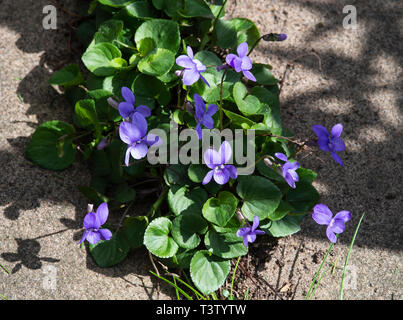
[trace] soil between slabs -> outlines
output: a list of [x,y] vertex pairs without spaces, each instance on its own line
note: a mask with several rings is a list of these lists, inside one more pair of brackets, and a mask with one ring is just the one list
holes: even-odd
[[[401,116],[400,112],[402,85],[401,44],[402,6],[395,1],[356,1],[359,25],[356,31],[342,29],[343,5],[335,1],[229,1],[229,17],[245,17],[255,21],[261,33],[286,32],[290,37],[283,43],[262,43],[252,54],[253,61],[273,64],[273,73],[280,79],[290,64],[281,95],[284,123],[300,138],[312,137],[311,125],[319,123],[329,127],[338,122],[343,123],[347,150],[341,154],[345,165],[342,169],[326,154],[314,149],[312,155],[298,159],[306,167],[319,172],[316,186],[322,196],[321,202],[327,204],[334,213],[346,208],[353,213],[353,218],[328,260],[337,266],[325,265],[328,272],[316,294],[319,299],[337,299],[342,266],[349,241],[361,213],[366,212],[350,261],[356,276],[356,285],[345,290],[345,299],[402,299],[401,209]],[[3,165],[0,199],[0,232],[1,246],[0,263],[17,271],[9,277],[0,272],[0,293],[14,299],[156,299],[156,280],[149,277],[148,270],[153,269],[144,250],[134,251],[122,265],[107,269],[99,269],[85,251],[77,247],[82,219],[85,215],[86,201],[74,187],[78,184],[88,184],[89,174],[80,162],[60,173],[47,172],[28,163],[23,156],[27,143],[35,128],[44,121],[56,119],[69,121],[72,107],[46,83],[52,71],[60,68],[60,62],[72,63],[80,58],[69,54],[69,30],[66,24],[72,18],[58,10],[58,30],[44,32],[41,25],[42,8],[49,3],[42,1],[15,1],[1,4],[5,9],[0,13],[1,97],[2,103],[1,116],[0,161]],[[249,255],[241,259],[235,284],[235,295],[240,299],[249,288],[249,299],[303,299],[328,245],[324,229],[307,217],[299,234],[281,239],[261,238],[251,246]],[[44,289],[43,280],[50,265],[57,267],[57,290]],[[174,298],[174,292],[163,284],[160,299]],[[62,4],[71,11],[76,10],[75,1],[66,1]]]

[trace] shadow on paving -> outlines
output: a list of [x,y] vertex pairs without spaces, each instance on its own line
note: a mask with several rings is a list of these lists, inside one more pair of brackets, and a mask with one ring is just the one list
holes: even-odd
[[[373,79],[381,73],[372,67],[377,59],[385,57],[392,58],[395,64],[403,68],[402,49],[402,28],[398,28],[403,14],[403,5],[397,1],[379,1],[373,10],[368,1],[354,1],[357,11],[358,28],[365,28],[365,37],[360,56],[355,58],[340,54],[333,48],[314,51],[320,56],[322,73],[318,66],[318,60],[309,49],[287,50],[287,45],[277,46],[262,43],[257,49],[263,55],[269,57],[274,55],[287,61],[291,65],[299,64],[332,83],[328,88],[303,92],[281,101],[283,120],[296,134],[305,138],[314,137],[311,127],[315,124],[321,124],[330,129],[336,122],[344,125],[343,138],[362,142],[362,132],[371,133],[371,127],[382,128],[386,134],[387,139],[379,143],[367,142],[359,152],[349,150],[348,144],[345,152],[340,153],[345,167],[341,167],[331,158],[330,153],[325,153],[318,149],[313,150],[314,155],[304,160],[305,166],[318,172],[318,180],[327,186],[329,196],[322,197],[321,201],[327,204],[334,214],[344,209],[352,212],[354,218],[347,225],[346,231],[341,237],[341,242],[349,243],[362,212],[366,215],[361,226],[356,242],[356,246],[369,247],[382,247],[394,250],[402,250],[401,217],[402,148],[403,142],[401,128],[397,128],[382,120],[382,112],[392,107],[401,106],[403,102],[403,74],[396,75],[396,81],[385,84],[377,84]],[[300,35],[304,43],[309,43],[319,39],[326,39],[327,33],[346,32],[342,27],[344,3],[317,3],[313,1],[288,0],[289,5],[297,5],[314,13],[325,22],[317,24],[312,31]],[[311,107],[323,103],[322,99],[332,100],[337,99],[340,104],[350,103],[352,107],[347,114],[343,115],[318,111]],[[325,230],[314,223],[312,219],[304,219],[302,234],[308,237],[325,239]],[[369,98],[375,94],[381,95],[392,91],[395,100],[388,105],[377,106]],[[298,125],[307,127],[299,130]],[[295,120],[295,114],[302,116]]]

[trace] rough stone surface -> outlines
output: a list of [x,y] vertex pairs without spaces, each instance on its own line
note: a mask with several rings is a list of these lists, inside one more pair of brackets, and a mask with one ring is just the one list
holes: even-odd
[[[361,214],[366,213],[349,262],[356,277],[356,286],[345,289],[345,299],[402,299],[402,221],[401,216],[402,122],[401,117],[402,93],[402,51],[403,9],[400,1],[353,1],[358,13],[358,25],[356,30],[343,29],[343,4],[338,1],[301,0],[229,1],[228,13],[233,17],[246,17],[256,22],[261,33],[284,32],[290,37],[283,43],[261,43],[252,54],[253,60],[273,65],[273,72],[280,80],[289,64],[281,94],[282,112],[285,124],[301,139],[313,138],[312,125],[321,124],[329,128],[336,123],[343,123],[347,150],[341,154],[345,167],[340,167],[328,154],[316,149],[309,150],[297,159],[306,167],[316,170],[319,174],[316,184],[323,202],[335,213],[344,209],[352,211],[353,217],[329,258],[329,262],[339,261],[336,269],[326,264],[327,271],[315,298],[337,299],[342,267],[351,237]],[[0,263],[14,272],[11,276],[0,271],[0,293],[12,299],[156,299],[156,282],[147,273],[152,267],[143,249],[132,253],[125,262],[114,268],[102,269],[97,267],[84,249],[77,246],[87,203],[75,186],[88,183],[89,173],[82,163],[76,162],[70,169],[55,173],[38,168],[29,162],[24,155],[28,141],[37,126],[44,121],[56,119],[69,121],[72,107],[46,82],[52,72],[60,67],[62,62],[70,62],[77,58],[69,53],[69,32],[66,23],[73,23],[74,17],[58,9],[58,30],[42,29],[43,8],[49,2],[40,0],[0,0],[0,101],[0,163],[2,168],[0,183]],[[252,246],[252,254],[246,261],[254,271],[285,299],[302,299],[328,247],[324,226],[317,226],[308,216],[303,223],[301,233],[278,241],[273,245],[263,239]],[[246,287],[250,287],[251,299],[276,299],[269,287],[258,287],[243,274],[237,287],[241,296]],[[172,290],[162,285],[161,299],[175,298]],[[74,12],[74,0],[63,1],[65,7]],[[48,280],[55,272],[57,281],[54,290]]]

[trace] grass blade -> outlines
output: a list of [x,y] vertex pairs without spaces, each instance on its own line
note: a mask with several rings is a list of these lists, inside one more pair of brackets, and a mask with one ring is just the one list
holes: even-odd
[[345,273],[349,258],[359,229],[365,214],[362,214],[362,215],[359,221],[354,234],[345,260],[342,277],[340,291],[340,300],[343,300],[344,282],[345,277]]
[[176,289],[184,296],[189,300],[193,300],[192,297],[191,297],[184,291],[172,282],[167,279],[163,277],[158,275],[155,273],[151,271],[150,272],[150,273],[169,284]]

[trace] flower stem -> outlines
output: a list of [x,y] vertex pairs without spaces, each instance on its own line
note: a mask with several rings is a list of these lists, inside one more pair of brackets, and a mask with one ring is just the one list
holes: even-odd
[[252,46],[247,55],[248,56],[251,54],[254,49],[259,43],[264,36],[262,36],[257,40],[256,41]]
[[224,9],[227,2],[227,0],[224,0],[224,1],[220,9],[220,10],[217,15],[214,19],[213,24],[213,28],[211,33],[214,34],[214,33],[216,26],[218,20],[221,14]]
[[152,218],[157,210],[158,210],[166,196],[167,196],[168,192],[169,189],[166,187],[164,187],[159,197],[158,198],[151,207],[150,210],[147,215],[150,218]]
[[349,251],[348,251],[344,265],[341,283],[340,292],[340,300],[344,300],[343,299],[344,281],[346,269],[350,255],[351,252],[356,238],[356,236],[360,227],[360,225],[364,217],[365,213],[361,216],[361,217],[359,221],[354,234],[352,240],[350,244]]
[[223,128],[223,111],[222,107],[223,93],[223,86],[224,78],[226,74],[228,69],[226,69],[223,74],[221,79],[220,90],[220,129],[222,132]]
[[313,297],[313,293],[311,293],[314,285],[315,285],[316,281],[317,278],[320,273],[321,270],[330,252],[334,245],[334,243],[331,243],[324,258],[323,259],[319,267],[319,268],[316,273],[313,280],[312,281],[311,285],[305,298],[305,300],[311,299]]

